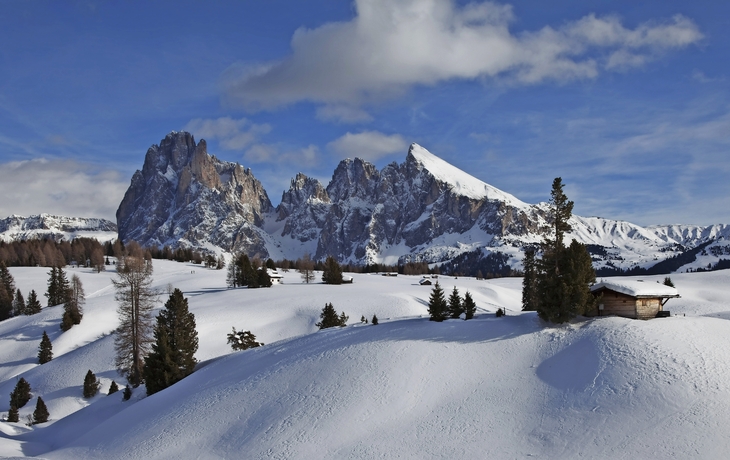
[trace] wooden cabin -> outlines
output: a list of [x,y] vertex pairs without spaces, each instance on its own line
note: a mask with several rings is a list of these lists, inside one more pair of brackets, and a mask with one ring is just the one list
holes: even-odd
[[602,296],[596,310],[592,316],[604,316],[613,315],[636,319],[649,319],[664,315],[659,313],[664,311],[663,307],[670,298],[679,298],[680,296],[675,288],[651,281],[616,278],[598,283],[591,287],[591,293],[595,296]]

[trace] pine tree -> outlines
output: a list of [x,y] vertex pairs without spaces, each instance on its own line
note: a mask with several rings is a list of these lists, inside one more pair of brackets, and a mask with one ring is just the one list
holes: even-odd
[[120,325],[116,331],[115,344],[116,357],[115,362],[118,370],[125,376],[132,385],[137,386],[142,382],[143,374],[144,358],[149,351],[152,340],[152,318],[151,314],[156,297],[151,287],[152,279],[152,264],[140,258],[130,257],[122,257],[117,265],[118,280],[112,280],[116,290],[115,299],[119,302],[118,311],[120,319]]
[[429,300],[428,309],[431,321],[435,321],[440,322],[446,320],[448,313],[448,308],[446,300],[444,296],[444,292],[439,283],[437,282],[432,289],[432,291]]
[[469,291],[468,290],[465,294],[463,305],[465,316],[465,321],[473,318],[476,312],[476,305]]
[[369,321],[363,316],[365,315],[362,315],[360,320],[362,324],[363,323],[367,323]]
[[10,406],[19,409],[25,406],[31,398],[31,388],[29,383],[25,379],[21,377],[16,384],[14,389],[10,395]]
[[574,240],[567,249],[564,245],[564,233],[573,230],[568,222],[571,217],[573,202],[568,200],[563,191],[562,178],[555,178],[551,194],[549,219],[551,223],[552,237],[547,236],[542,244],[542,258],[535,262],[536,282],[536,308],[539,316],[544,320],[556,323],[566,322],[578,314],[582,314],[594,308],[595,300],[590,294],[589,285],[596,280],[590,257],[585,246]]
[[109,390],[107,394],[110,395],[115,393],[119,391],[119,389],[117,383],[113,380],[112,379]]
[[239,281],[238,265],[236,264],[234,260],[228,267],[226,281],[228,288],[234,288],[239,287],[238,281]]
[[238,331],[234,328],[232,328],[232,333],[227,335],[227,343],[231,345],[232,349],[235,351],[242,350],[246,350],[250,348],[254,348],[265,345],[256,341],[256,336],[249,331]]
[[536,311],[538,299],[537,298],[537,273],[535,255],[534,249],[526,249],[523,262],[524,274],[522,286],[522,311]]
[[459,294],[458,289],[454,286],[453,290],[448,300],[448,312],[451,318],[455,319],[460,317],[464,310],[462,304],[462,300]]
[[45,294],[48,299],[48,307],[66,303],[69,298],[69,284],[63,269],[57,266],[53,266],[49,274],[48,289],[46,294]]
[[64,313],[62,317],[61,330],[66,331],[68,330],[74,325],[80,324],[83,316],[83,306],[85,303],[85,295],[80,278],[75,273],[72,278],[64,308]]
[[323,309],[320,315],[321,322],[316,323],[320,330],[323,329],[333,327],[342,327],[346,326],[346,323],[349,318],[348,318],[343,311],[342,314],[338,316],[336,311],[331,303],[327,303]]
[[9,409],[7,421],[16,423],[19,422],[19,412],[17,408],[11,405]]
[[378,325],[379,323],[378,319],[376,315],[373,315],[373,317],[371,321],[372,324],[374,325]]
[[670,277],[666,276],[663,282],[664,285],[671,287],[675,287],[675,286],[672,281]]
[[328,284],[333,284],[337,285],[342,284],[342,271],[340,266],[336,259],[329,255],[326,259],[324,266],[324,269],[322,273],[322,279],[323,283]]
[[100,383],[97,379],[94,373],[89,369],[84,379],[83,390],[83,397],[87,399],[94,397],[99,391]]
[[123,401],[127,401],[131,398],[132,394],[132,390],[129,384],[128,383],[123,391]]
[[0,261],[0,321],[10,318],[13,314],[13,308],[15,289],[14,279],[5,265],[4,261]]
[[48,421],[50,415],[46,406],[44,402],[40,396],[37,399],[37,403],[35,409],[33,413],[33,424],[37,424],[44,423]]
[[197,362],[194,356],[198,348],[198,339],[194,315],[188,310],[188,302],[179,289],[175,289],[170,296],[163,309],[159,313],[154,330],[154,341],[150,354],[145,358],[144,373],[147,394],[151,395],[173,384],[192,373]]
[[42,308],[41,304],[38,299],[35,291],[31,290],[28,297],[26,304],[26,314],[29,315],[40,313]]
[[14,315],[17,316],[21,315],[26,314],[26,304],[24,298],[20,289],[17,289],[15,295],[13,303],[13,307]]
[[39,346],[38,359],[39,364],[44,364],[52,360],[53,356],[52,348],[52,344],[45,330],[43,333],[42,339]]
[[257,280],[258,287],[271,287],[272,283],[271,278],[266,267],[264,266],[256,270]]

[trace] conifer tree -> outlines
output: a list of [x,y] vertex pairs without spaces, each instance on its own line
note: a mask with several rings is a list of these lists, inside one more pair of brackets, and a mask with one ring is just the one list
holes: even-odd
[[31,315],[40,313],[42,308],[41,304],[38,299],[35,291],[31,290],[28,297],[26,304],[26,313],[24,314]]
[[523,262],[524,274],[522,286],[522,311],[535,311],[537,308],[538,297],[537,299],[537,273],[535,255],[534,249],[528,248],[525,252]]
[[48,288],[47,293],[45,294],[48,299],[48,306],[53,306],[66,303],[69,297],[69,284],[63,269],[54,265],[49,273]]
[[144,373],[147,394],[151,395],[173,384],[192,373],[197,362],[194,356],[198,348],[198,339],[195,318],[188,308],[188,302],[179,289],[175,289],[159,314],[154,329],[154,341],[150,354],[145,358]]
[[476,305],[469,291],[465,293],[463,305],[465,315],[465,319],[468,320],[473,318],[476,312]]
[[455,319],[460,317],[464,310],[462,304],[462,300],[459,293],[455,285],[453,290],[448,300],[448,311],[451,318]]
[[85,303],[85,295],[80,278],[75,273],[72,278],[64,308],[64,312],[62,317],[61,328],[63,331],[67,331],[74,325],[80,324],[83,317],[83,306]]
[[132,390],[129,384],[128,383],[123,391],[123,401],[127,401],[131,398],[132,394]]
[[33,424],[37,424],[44,423],[48,421],[50,415],[46,406],[44,402],[40,396],[37,399],[36,407],[33,413]]
[[378,319],[376,315],[373,315],[373,317],[371,321],[372,324],[374,325],[378,325],[379,323]]
[[38,359],[39,364],[44,364],[52,360],[53,356],[52,348],[52,344],[45,330],[43,333],[42,339],[39,346]]
[[119,389],[117,383],[113,380],[112,381],[108,392],[108,396],[109,395],[113,394],[119,391]]
[[338,316],[336,311],[331,303],[327,303],[323,309],[320,315],[320,322],[316,323],[320,330],[323,329],[333,327],[342,327],[346,326],[346,323],[349,318],[345,314],[344,312]]
[[31,398],[31,388],[29,383],[25,379],[21,377],[16,384],[14,389],[10,395],[10,406],[19,409],[23,407]]
[[671,287],[675,287],[675,286],[672,281],[670,277],[666,276],[663,282],[664,285]]
[[17,289],[15,295],[14,299],[13,304],[14,315],[17,316],[26,314],[26,304],[24,298],[20,289]]
[[84,379],[83,390],[83,397],[88,399],[93,397],[99,392],[100,383],[97,379],[94,373],[89,369]]
[[429,300],[428,311],[430,316],[430,320],[440,322],[445,320],[448,315],[448,308],[446,300],[444,296],[444,292],[439,283],[437,282],[432,289],[432,291]]
[[271,287],[272,283],[271,278],[266,267],[264,265],[256,271],[257,281],[258,287]]
[[323,283],[328,284],[333,284],[337,285],[342,284],[342,271],[340,266],[336,259],[332,256],[328,256],[325,261],[324,268],[322,274],[322,279]]
[[367,323],[369,321],[363,316],[365,315],[362,315],[360,320],[362,324],[363,323]]
[[15,289],[14,279],[5,265],[4,261],[0,261],[0,321],[10,318],[13,314],[13,308]]
[[232,328],[232,333],[227,335],[227,343],[231,345],[232,349],[235,351],[241,350],[245,350],[265,345],[256,341],[256,336],[249,331],[238,331],[234,328]]
[[11,405],[9,409],[7,421],[10,422],[15,422],[15,423],[19,422],[19,413],[18,409]]

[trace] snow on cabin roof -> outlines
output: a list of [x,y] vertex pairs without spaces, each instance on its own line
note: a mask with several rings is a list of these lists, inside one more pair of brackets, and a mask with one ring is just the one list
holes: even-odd
[[657,282],[640,280],[619,280],[614,279],[606,281],[602,280],[601,282],[591,286],[591,291],[594,292],[603,288],[635,297],[660,297],[664,298],[679,297],[678,291],[674,288]]

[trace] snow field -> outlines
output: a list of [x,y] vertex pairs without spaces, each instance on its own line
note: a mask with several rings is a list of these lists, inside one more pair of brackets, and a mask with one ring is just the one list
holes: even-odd
[[[34,427],[0,422],[0,456],[41,456],[45,458],[352,458],[508,458],[531,456],[549,458],[723,458],[729,443],[725,434],[730,412],[730,359],[726,355],[730,339],[730,271],[671,275],[682,299],[671,299],[665,308],[683,316],[647,321],[607,318],[580,320],[559,327],[545,325],[532,313],[519,313],[521,279],[440,278],[447,296],[455,284],[462,295],[469,289],[480,309],[474,321],[428,322],[426,305],[432,288],[418,285],[418,277],[354,274],[354,285],[303,285],[297,272],[285,274],[285,284],[267,289],[225,289],[225,272],[166,261],[155,261],[155,286],[164,291],[169,284],[183,290],[196,317],[200,339],[199,360],[206,361],[192,376],[148,398],[140,386],[130,402],[121,403],[121,395],[81,398],[82,379],[89,367],[102,379],[104,395],[112,378],[124,386],[113,365],[113,336],[104,335],[116,326],[116,304],[109,286],[113,273],[96,274],[84,269],[68,270],[81,276],[88,296],[83,323],[60,335],[60,307],[43,310],[42,314],[0,322],[0,411],[5,411],[17,376],[23,375],[49,406],[52,422]],[[252,331],[267,346],[232,354],[224,336],[233,328]],[[350,316],[349,327],[318,331],[315,324],[326,301]],[[10,269],[24,294],[32,287],[42,296],[47,278],[45,269]],[[54,360],[42,366],[34,364],[43,327],[53,334]],[[370,319],[375,313],[382,322],[377,326],[359,324],[361,314]],[[497,319],[492,313],[499,307],[507,308],[508,317]],[[21,419],[35,407],[35,397],[21,411]],[[637,277],[652,283],[665,277]]]

